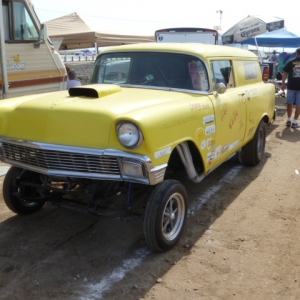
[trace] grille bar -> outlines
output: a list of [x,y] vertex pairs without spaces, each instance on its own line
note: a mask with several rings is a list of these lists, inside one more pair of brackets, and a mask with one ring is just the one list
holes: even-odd
[[120,175],[120,171],[117,158],[111,156],[87,154],[56,150],[50,150],[31,147],[24,145],[3,141],[2,144],[4,158],[13,161],[31,166],[42,168],[49,170],[67,171],[100,174]]

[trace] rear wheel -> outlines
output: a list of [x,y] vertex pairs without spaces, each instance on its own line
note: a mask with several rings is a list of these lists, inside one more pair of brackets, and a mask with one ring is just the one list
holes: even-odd
[[263,159],[265,147],[266,137],[265,123],[262,119],[256,131],[253,139],[241,149],[239,156],[240,162],[244,164],[254,166],[256,165]]
[[147,204],[144,222],[144,232],[146,240],[149,246],[158,251],[165,251],[171,249],[179,240],[183,230],[186,218],[187,208],[187,195],[184,186],[179,182],[175,180],[165,180],[156,187],[152,193]]
[[[40,183],[39,174],[19,168],[13,166],[10,168],[5,177],[3,185],[3,197],[6,204],[9,209],[18,214],[28,215],[36,212],[42,208],[45,203],[46,202],[38,198],[41,196],[37,188],[16,183],[19,181],[24,180],[35,183]],[[35,201],[28,201],[28,198],[39,199]]]

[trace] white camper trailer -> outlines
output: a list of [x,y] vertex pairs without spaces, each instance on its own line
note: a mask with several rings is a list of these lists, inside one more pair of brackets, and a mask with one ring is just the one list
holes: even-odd
[[2,4],[0,7],[0,99],[8,98],[30,94],[34,94],[62,90],[66,89],[66,82],[67,78],[66,69],[60,56],[53,46],[47,34],[47,27],[40,23],[30,0],[1,0]]

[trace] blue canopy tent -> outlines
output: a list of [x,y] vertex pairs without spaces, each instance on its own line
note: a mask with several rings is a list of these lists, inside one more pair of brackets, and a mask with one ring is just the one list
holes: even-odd
[[249,39],[239,42],[241,44],[247,44],[262,47],[270,47],[291,48],[296,48],[300,47],[300,35],[298,35],[287,30],[283,28],[284,29],[280,29],[273,31],[267,32],[265,33]]

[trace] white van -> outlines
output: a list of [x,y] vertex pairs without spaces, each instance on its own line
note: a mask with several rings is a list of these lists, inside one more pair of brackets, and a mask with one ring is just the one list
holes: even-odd
[[19,96],[62,90],[66,89],[67,73],[63,62],[60,56],[53,46],[47,34],[47,27],[40,23],[30,0],[1,0],[2,4],[0,8],[0,99],[9,98]]

